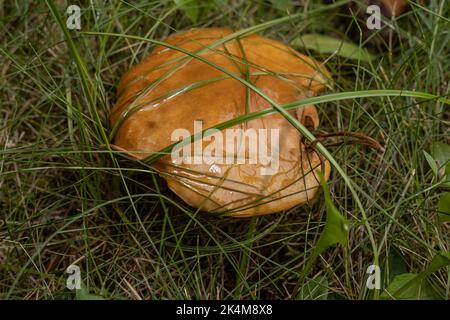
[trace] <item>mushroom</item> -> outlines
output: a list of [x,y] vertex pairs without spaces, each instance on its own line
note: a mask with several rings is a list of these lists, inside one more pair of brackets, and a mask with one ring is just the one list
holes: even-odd
[[[156,46],[147,58],[133,67],[122,77],[117,90],[117,101],[111,112],[111,124],[117,127],[114,144],[138,159],[142,159],[178,141],[177,132],[198,133],[200,126],[203,130],[236,117],[272,107],[263,97],[226,73],[231,73],[252,84],[280,105],[314,96],[323,91],[330,77],[326,69],[318,62],[277,41],[253,34],[215,44],[226,36],[232,34],[232,30],[224,28],[198,28],[170,35],[164,42],[172,47]],[[177,149],[179,156],[174,158],[174,153],[166,155],[151,164],[167,182],[170,189],[188,204],[207,212],[220,213],[236,217],[244,217],[275,213],[301,204],[308,203],[315,199],[320,185],[317,171],[322,171],[326,180],[330,175],[330,164],[310,145],[306,146],[299,133],[281,114],[275,113],[238,124],[230,128],[239,134],[223,144],[215,143],[213,162],[195,159],[197,147],[203,152],[213,142],[219,142],[219,135],[228,129],[216,132],[212,135]],[[306,127],[316,130],[319,125],[319,118],[314,104],[289,111]],[[256,136],[246,134],[250,130],[256,133],[259,148],[265,147],[268,155],[278,155],[275,171],[267,173],[264,169],[272,168],[276,159],[268,157],[264,163],[247,141]],[[230,162],[227,146],[230,142],[242,158],[232,154]],[[176,48],[196,54],[208,60],[210,64],[182,52]],[[278,141],[271,136],[268,132],[278,132]],[[256,158],[256,163],[247,160]],[[225,160],[217,161],[224,155]]]

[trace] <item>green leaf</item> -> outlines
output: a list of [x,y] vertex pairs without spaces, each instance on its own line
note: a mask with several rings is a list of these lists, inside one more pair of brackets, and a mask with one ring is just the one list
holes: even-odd
[[433,157],[438,163],[438,177],[445,177],[446,181],[444,186],[450,187],[450,145],[443,143],[435,142],[431,149],[431,153]]
[[427,275],[429,275],[442,268],[450,264],[450,252],[439,252],[432,260],[427,269],[423,272]]
[[76,291],[76,300],[103,300],[105,299],[101,296],[89,293],[89,292],[83,281],[81,281],[81,288],[77,290]]
[[332,54],[336,52],[337,55],[347,58],[365,61],[370,61],[376,58],[372,55],[365,49],[353,43],[344,40],[318,34],[307,34],[296,39],[292,41],[291,45],[298,47],[303,47],[307,49],[314,50],[320,53]]
[[406,273],[407,273],[407,266],[403,257],[401,254],[400,250],[394,246],[392,246],[389,255],[389,269],[391,270],[389,280],[393,280],[394,277],[401,274]]
[[344,246],[348,244],[348,238],[349,226],[347,220],[340,212],[333,203],[331,198],[331,194],[322,173],[318,170],[317,174],[319,175],[325,198],[326,212],[326,221],[325,226],[313,251],[300,275],[299,281],[300,285],[310,272],[315,262],[319,255],[330,247],[340,244]]
[[436,292],[431,286],[428,279],[431,274],[444,267],[450,264],[450,252],[438,252],[432,260],[426,269],[419,274],[407,273],[396,276],[389,286],[381,296],[381,298],[387,299],[391,298],[400,299],[442,299],[442,295]]
[[450,221],[450,192],[447,192],[442,196],[438,202],[437,208],[438,214],[438,222],[441,223]]
[[439,164],[439,166],[444,166],[442,165],[446,164],[446,166],[450,166],[450,163],[448,163],[450,160],[450,145],[443,143],[437,142],[433,144],[431,152],[433,157]]
[[[389,286],[380,296],[381,299],[389,299],[414,300],[433,300],[441,298],[430,285],[427,279],[418,279],[419,274],[409,273],[405,273],[400,275],[396,276]],[[406,285],[412,282],[412,284],[403,292],[399,295],[394,295],[397,291]]]
[[300,290],[298,298],[302,300],[327,300],[328,294],[328,279],[324,276],[318,276],[317,278],[309,280],[306,284],[302,286],[301,290]]
[[199,6],[197,0],[174,0],[175,3],[180,10],[183,11],[186,16],[194,23],[196,23],[198,18],[199,10]]
[[321,252],[325,251],[329,247],[337,244],[346,245],[348,241],[348,236],[349,228],[348,223],[346,219],[340,212],[333,203],[331,198],[331,194],[327,184],[323,177],[322,173],[319,173],[321,183],[324,193],[326,209],[326,224],[324,229],[320,237],[316,248]]
[[438,173],[438,168],[435,160],[430,154],[425,151],[423,151],[425,158],[427,161],[435,176],[437,177]]

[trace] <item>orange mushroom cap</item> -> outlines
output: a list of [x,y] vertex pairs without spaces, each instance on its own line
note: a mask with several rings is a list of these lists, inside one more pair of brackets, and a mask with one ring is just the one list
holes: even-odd
[[[130,69],[122,78],[118,87],[118,100],[111,112],[111,125],[120,124],[115,136],[115,144],[140,160],[174,143],[173,134],[176,129],[184,129],[194,134],[196,121],[201,121],[202,128],[206,129],[239,116],[272,107],[265,99],[242,83],[217,68],[219,67],[248,81],[280,105],[314,96],[324,90],[331,77],[322,64],[277,41],[257,35],[249,35],[214,46],[217,41],[233,32],[228,28],[203,28],[186,31],[169,36],[164,42],[171,45],[196,54],[209,61],[213,66],[172,48],[157,46],[145,60]],[[204,211],[222,213],[238,217],[245,217],[278,212],[315,199],[320,184],[316,171],[322,170],[326,179],[330,176],[330,164],[315,151],[302,143],[300,134],[281,114],[272,114],[242,123],[231,128],[245,130],[253,129],[259,139],[260,132],[276,129],[279,134],[279,143],[276,147],[268,135],[259,142],[266,145],[268,154],[275,153],[279,156],[277,171],[272,175],[261,174],[261,169],[272,164],[246,161],[253,156],[255,152],[245,140],[240,140],[244,157],[243,161],[230,163],[195,163],[186,159],[175,159],[170,154],[160,158],[154,165],[173,191],[187,203]],[[319,126],[319,118],[315,106],[309,105],[292,112],[305,126],[315,129]],[[200,140],[201,151],[205,149],[213,138]],[[226,154],[224,142],[224,149],[216,148],[215,154]],[[191,157],[195,155],[194,143],[188,147],[192,150]]]

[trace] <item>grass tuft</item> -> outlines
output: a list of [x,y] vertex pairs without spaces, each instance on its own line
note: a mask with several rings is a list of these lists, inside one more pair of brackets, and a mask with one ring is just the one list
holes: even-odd
[[[276,112],[289,117],[288,110],[312,103],[318,106],[322,130],[329,132],[360,132],[377,140],[386,150],[380,154],[369,148],[345,143],[335,147],[316,146],[336,165],[328,184],[333,202],[350,223],[349,239],[345,247],[331,248],[321,254],[299,290],[301,297],[337,299],[369,299],[379,297],[366,287],[367,267],[376,261],[382,271],[382,288],[387,288],[396,276],[406,273],[422,274],[440,252],[450,252],[450,231],[448,223],[438,223],[437,203],[449,190],[430,165],[436,142],[450,144],[449,113],[449,7],[442,1],[432,1],[425,6],[413,0],[409,10],[396,19],[386,20],[381,31],[374,30],[368,40],[358,30],[365,28],[365,21],[357,14],[344,13],[338,8],[345,0],[326,5],[316,2],[297,2],[287,9],[275,7],[268,1],[198,1],[199,7],[187,14],[175,1],[70,1],[81,7],[81,31],[67,30],[65,11],[69,3],[51,0],[44,2],[1,2],[0,75],[0,299],[76,299],[77,295],[66,287],[66,268],[72,264],[79,265],[86,293],[113,299],[279,299],[290,298],[324,228],[326,207],[323,197],[311,206],[301,206],[278,214],[242,220],[207,215],[187,206],[171,192],[149,163],[170,150],[170,146],[146,161],[134,162],[110,145],[115,129],[109,125],[109,112],[115,101],[116,85],[124,72],[147,56],[154,46],[170,34],[193,27],[231,27],[237,32],[221,41],[227,41],[254,32],[288,43],[297,43],[302,35],[321,34],[370,51],[374,58],[366,61],[300,47],[303,52],[325,63],[332,74],[334,89],[325,95],[282,106],[272,103],[274,108],[247,114],[220,125],[221,129]],[[450,298],[450,267],[445,266],[430,275],[429,283],[443,297]],[[314,135],[295,120],[291,120],[307,139],[314,140]],[[237,78],[251,90],[257,90],[246,79]]]

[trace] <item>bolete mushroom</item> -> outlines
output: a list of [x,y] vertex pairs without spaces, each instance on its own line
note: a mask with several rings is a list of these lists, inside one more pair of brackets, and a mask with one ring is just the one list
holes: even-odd
[[[118,101],[111,111],[111,124],[117,128],[114,143],[136,158],[142,159],[179,141],[179,133],[199,134],[199,126],[205,129],[246,114],[272,107],[270,103],[243,83],[229,75],[233,74],[252,84],[280,105],[314,96],[324,90],[329,79],[329,73],[320,63],[279,42],[255,34],[218,42],[233,31],[225,28],[204,28],[189,30],[171,35],[165,41],[171,48],[162,45],[156,46],[147,58],[129,70],[121,79],[117,92]],[[204,211],[222,213],[237,217],[245,217],[279,212],[313,200],[318,192],[319,182],[317,171],[321,170],[327,180],[330,172],[330,164],[310,146],[306,146],[299,132],[281,114],[275,113],[229,127],[236,135],[230,139],[223,131],[212,131],[211,135],[177,150],[179,157],[174,157],[174,153],[165,155],[154,163],[154,167],[167,182],[169,187],[188,204]],[[316,129],[320,123],[315,105],[309,105],[289,112],[309,129]],[[249,140],[256,139],[260,150],[263,146],[269,156],[262,162],[260,151],[251,147]],[[214,156],[207,159],[198,155],[197,151],[206,149]],[[278,134],[278,141],[270,135],[272,131]],[[208,60],[210,64],[198,59],[196,55]],[[268,173],[263,170],[268,168],[275,169]],[[235,153],[229,153],[229,145]],[[247,160],[257,159],[256,163]]]

